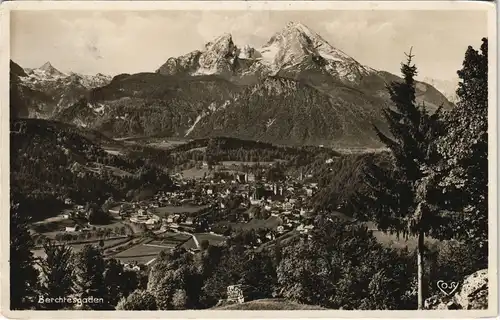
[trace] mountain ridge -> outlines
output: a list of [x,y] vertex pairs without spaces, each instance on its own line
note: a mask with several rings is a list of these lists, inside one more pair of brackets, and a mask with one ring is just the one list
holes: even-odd
[[[80,74],[72,72],[68,74],[62,72],[57,69],[48,61],[38,68],[31,69],[27,68],[23,69],[17,64],[11,61],[11,68],[14,67],[18,83],[22,84],[24,90],[30,90],[35,95],[46,97],[41,101],[35,100],[39,107],[28,113],[30,117],[45,118],[50,118],[68,106],[75,103],[91,89],[105,85],[111,81],[111,77],[100,74],[92,76]],[[24,72],[20,72],[21,68]]]
[[193,76],[200,75],[217,74],[231,80],[245,83],[255,81],[260,77],[275,76],[285,73],[293,72],[300,73],[301,70],[293,70],[297,67],[307,70],[313,70],[336,76],[346,83],[356,81],[362,75],[372,72],[377,72],[374,69],[364,66],[348,55],[332,46],[319,35],[301,23],[289,22],[285,28],[275,34],[261,47],[256,49],[247,45],[239,49],[234,43],[231,34],[225,33],[208,42],[201,50],[195,50],[179,57],[171,57],[155,71],[167,75],[177,75],[183,72]]
[[[282,30],[275,33],[270,38],[262,47],[256,48],[246,45],[240,48],[235,45],[231,34],[226,33],[216,37],[202,48],[177,57],[171,57],[155,71],[160,74],[182,76],[217,75],[236,84],[251,85],[259,82],[268,77],[283,77],[307,83],[321,90],[339,86],[350,87],[370,95],[381,96],[388,99],[386,85],[399,77],[383,70],[376,70],[362,64],[342,51],[332,46],[318,34],[303,24],[295,22],[289,22]],[[417,94],[419,103],[425,102],[431,109],[435,109],[442,104],[446,110],[453,106],[443,94],[430,85],[418,80],[417,85]],[[434,97],[430,99],[424,98],[428,91]]]
[[[386,87],[388,83],[402,80],[398,76],[363,65],[340,50],[332,46],[319,35],[301,23],[289,23],[285,28],[277,32],[259,49],[247,45],[236,47],[231,34],[225,33],[208,42],[201,48],[177,57],[171,57],[154,72],[117,75],[93,86],[82,84],[78,76],[72,73],[64,77],[56,76],[39,86],[24,75],[17,75],[18,84],[53,100],[38,112],[31,112],[36,116],[43,114],[48,118],[100,131],[113,137],[132,136],[136,135],[193,138],[224,136],[282,144],[302,145],[306,144],[342,147],[379,147],[380,143],[372,129],[373,123],[385,131],[386,127],[381,110],[391,104]],[[424,103],[431,111],[442,105],[446,110],[453,107],[446,97],[428,83],[416,82],[417,103]],[[20,73],[20,68],[12,68],[13,73]]]

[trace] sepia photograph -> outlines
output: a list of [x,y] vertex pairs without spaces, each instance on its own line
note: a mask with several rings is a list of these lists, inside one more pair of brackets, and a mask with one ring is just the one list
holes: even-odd
[[498,310],[496,187],[496,19],[494,3],[421,3],[272,2],[104,3],[28,3],[2,4],[2,42],[7,44],[2,59],[6,96],[2,96],[2,144],[9,147],[2,163],[2,204],[6,213],[2,219],[2,312],[30,311],[31,318],[39,311],[66,312],[86,318],[85,312],[114,310],[98,317],[127,317],[127,311],[192,311],[201,317],[252,310],[267,311],[294,310],[304,317],[321,311],[332,317],[354,311],[406,311],[399,316],[454,310],[494,316]]

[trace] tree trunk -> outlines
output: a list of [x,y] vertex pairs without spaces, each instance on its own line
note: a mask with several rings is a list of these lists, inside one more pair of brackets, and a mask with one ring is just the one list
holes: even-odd
[[417,281],[418,291],[418,310],[423,310],[424,308],[424,295],[423,291],[424,273],[424,263],[423,259],[424,245],[424,232],[420,231],[418,235],[417,259],[418,269]]

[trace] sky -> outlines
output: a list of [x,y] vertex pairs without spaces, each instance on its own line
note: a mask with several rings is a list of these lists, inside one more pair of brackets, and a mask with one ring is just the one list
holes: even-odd
[[248,44],[257,48],[265,44],[273,34],[284,28],[289,21],[301,22],[320,35],[332,45],[348,54],[362,64],[377,69],[399,74],[400,62],[405,59],[404,53],[413,47],[414,60],[419,71],[419,79],[429,78],[442,81],[452,81],[456,79],[456,71],[461,68],[465,51],[469,45],[479,47],[482,37],[487,36],[487,17],[484,11],[418,11],[414,10],[398,11],[361,11],[357,10],[335,11],[100,11],[12,11],[11,16],[11,59],[26,68],[38,67],[49,61],[56,68],[64,72],[71,71],[86,74],[101,73],[111,75],[123,73],[153,72],[168,59],[202,48],[205,43],[224,33],[231,33],[237,46]]

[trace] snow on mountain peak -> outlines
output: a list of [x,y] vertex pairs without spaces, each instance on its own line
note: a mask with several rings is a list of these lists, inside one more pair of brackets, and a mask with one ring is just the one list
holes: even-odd
[[346,54],[332,46],[318,34],[300,22],[289,22],[282,30],[273,35],[265,45],[260,48],[253,48],[247,45],[240,48],[235,45],[231,34],[227,33],[221,35],[208,42],[201,51],[197,50],[182,56],[169,59],[156,71],[163,74],[173,74],[208,75],[215,74],[230,77],[250,77],[268,75],[275,75],[281,72],[292,74],[299,74],[303,71],[310,70],[315,70],[325,75],[329,74],[333,77],[347,82],[358,81],[365,75],[373,71],[363,66]]
[[311,38],[321,38],[320,36],[305,25],[299,22],[295,22],[292,21],[288,22],[285,28],[285,30],[291,30],[300,32]]
[[239,51],[238,59],[256,59],[261,57],[259,52],[255,50],[256,49],[248,45],[246,45],[241,49]]
[[282,70],[293,68],[310,69],[320,69],[346,80],[353,81],[360,78],[360,75],[366,73],[365,68],[348,55],[332,46],[318,34],[303,24],[295,22],[289,22],[282,30],[273,35],[267,43],[259,50],[262,56],[262,63],[266,65],[275,72]]
[[47,62],[37,69],[37,70],[41,71],[51,76],[65,76],[65,74],[61,72],[52,66],[50,62]]
[[66,74],[62,73],[51,65],[50,62],[47,62],[40,67],[33,69],[25,69],[27,76],[19,78],[29,87],[38,90],[45,87],[49,88],[66,87],[70,88],[81,87],[89,89],[106,85],[111,81],[111,77],[99,73],[95,76],[85,75],[73,72]]
[[205,47],[206,50],[211,50],[215,48],[213,47],[218,47],[222,46],[225,47],[233,45],[234,46],[233,40],[232,39],[232,35],[229,33],[225,33],[215,38],[211,41],[206,44]]
[[205,51],[201,52],[198,59],[199,67],[195,72],[195,74],[228,74],[232,73],[234,62],[238,55],[238,49],[233,42],[231,34],[226,33],[205,44]]
[[47,62],[46,62],[40,67],[39,68],[39,69],[44,70],[49,70],[54,68],[48,60]]
[[235,57],[237,52],[237,48],[233,42],[231,34],[226,33],[216,38],[212,41],[207,43],[205,46],[205,51],[202,56],[205,55],[205,56],[210,55],[211,57],[228,58]]

